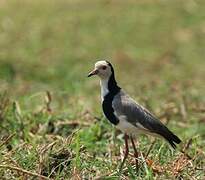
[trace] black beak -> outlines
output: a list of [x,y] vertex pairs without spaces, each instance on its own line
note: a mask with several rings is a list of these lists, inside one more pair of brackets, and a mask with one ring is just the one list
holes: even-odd
[[98,70],[94,69],[96,70],[91,71],[88,75],[88,77],[90,77],[94,75],[97,75],[98,74]]

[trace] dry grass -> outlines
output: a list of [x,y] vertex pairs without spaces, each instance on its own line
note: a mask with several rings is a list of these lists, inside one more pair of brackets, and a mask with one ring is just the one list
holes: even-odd
[[[84,2],[80,1],[13,1],[0,1],[0,70],[0,177],[6,179],[120,179],[144,179],[204,179],[205,155],[204,127],[205,119],[205,93],[204,28],[204,0],[162,1],[110,1]],[[175,152],[162,140],[154,140],[144,136],[138,137],[138,148],[142,153],[140,160],[140,171],[136,173],[134,160],[130,156],[123,171],[120,175],[118,170],[121,159],[123,146],[123,140],[121,132],[115,130],[103,116],[101,111],[98,80],[86,80],[87,72],[92,68],[95,60],[110,57],[115,66],[117,78],[124,89],[130,93],[135,99],[148,108],[173,130],[183,141]]]

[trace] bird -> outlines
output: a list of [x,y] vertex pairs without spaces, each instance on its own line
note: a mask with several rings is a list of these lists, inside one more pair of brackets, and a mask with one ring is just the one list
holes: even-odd
[[136,160],[136,168],[138,168],[138,158],[139,154],[134,142],[133,136],[141,134],[146,134],[154,136],[162,137],[175,149],[177,144],[181,142],[180,138],[178,137],[163,124],[160,120],[144,107],[138,103],[132,98],[120,87],[119,87],[117,82],[115,78],[115,74],[114,69],[112,65],[109,61],[105,60],[101,60],[96,62],[94,68],[87,76],[90,77],[96,75],[100,78],[101,94],[102,109],[105,116],[115,127],[124,133],[125,146],[124,157],[121,164],[120,168],[121,170],[127,158],[129,153],[128,140],[130,138],[133,147],[135,160]]

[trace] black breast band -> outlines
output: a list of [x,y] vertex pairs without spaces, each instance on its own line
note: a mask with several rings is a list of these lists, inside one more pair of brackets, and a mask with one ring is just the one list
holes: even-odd
[[119,119],[114,115],[114,110],[112,106],[112,102],[114,98],[114,96],[118,94],[119,93],[121,88],[119,87],[118,86],[115,79],[114,72],[112,65],[108,62],[108,63],[111,68],[112,74],[109,79],[108,83],[108,87],[109,93],[106,95],[105,95],[102,105],[103,111],[106,117],[112,124],[117,125],[119,123]]

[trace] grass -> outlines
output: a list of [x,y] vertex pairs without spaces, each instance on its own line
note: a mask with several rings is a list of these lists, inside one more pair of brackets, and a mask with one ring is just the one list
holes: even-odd
[[[0,9],[0,123],[0,176],[4,179],[24,179],[41,176],[57,179],[119,179],[191,179],[204,179],[205,156],[205,132],[205,98],[204,93],[205,69],[204,52],[205,43],[204,39],[205,27],[204,21],[205,3],[201,0],[162,1],[140,0],[136,2],[131,0],[125,1],[74,1],[20,1],[14,0],[6,1],[0,0]],[[93,67],[95,60],[109,58],[115,66],[117,78],[121,86],[139,102],[148,108],[164,122],[169,122],[168,127],[174,131],[183,141],[177,151],[173,151],[163,140],[157,140],[147,158],[145,163],[141,163],[141,167],[137,175],[134,167],[135,163],[131,157],[126,163],[126,168],[119,177],[118,171],[123,143],[123,135],[114,128],[103,116],[101,111],[99,85],[97,78],[87,79],[86,75]],[[139,150],[146,154],[152,141],[151,137],[139,136],[138,141]],[[184,154],[178,150],[184,150]]]

